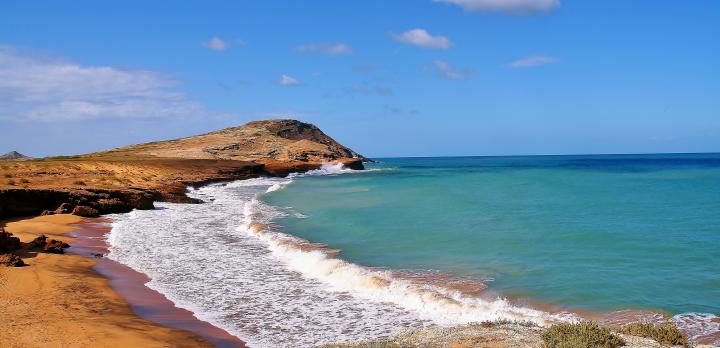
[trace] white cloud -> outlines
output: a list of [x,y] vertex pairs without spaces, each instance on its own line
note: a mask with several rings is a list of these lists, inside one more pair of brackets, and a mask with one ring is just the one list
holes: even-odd
[[224,51],[228,49],[232,45],[239,46],[245,44],[244,40],[240,39],[229,40],[224,40],[218,37],[212,37],[209,41],[203,42],[203,46],[209,49],[217,51]]
[[558,61],[558,59],[554,57],[548,56],[536,55],[534,56],[530,56],[522,58],[507,64],[508,67],[515,68],[523,68],[536,67],[540,66],[554,63]]
[[463,71],[458,71],[448,63],[439,59],[434,62],[434,69],[439,77],[448,79],[457,80],[463,80],[469,77],[473,74],[473,69],[466,69]]
[[9,120],[58,121],[109,118],[184,118],[209,114],[202,104],[188,99],[180,92],[173,88],[178,84],[167,75],[148,70],[132,70],[103,66],[85,66],[54,58],[42,58],[20,54],[10,46],[0,46],[0,119]]
[[433,36],[425,30],[420,28],[409,30],[399,34],[391,33],[392,38],[399,42],[425,48],[443,49],[444,50],[449,49],[453,44],[447,37],[439,35]]
[[229,43],[217,37],[213,37],[208,41],[203,43],[203,47],[204,46],[212,50],[218,51],[222,51],[226,50],[229,46]]
[[467,11],[492,12],[498,12],[510,14],[532,14],[542,12],[550,11],[560,6],[560,0],[433,0],[436,2],[448,3],[460,6]]
[[346,43],[339,42],[337,43],[310,43],[296,46],[295,50],[302,53],[309,52],[320,52],[329,55],[343,55],[352,53],[353,49]]
[[283,74],[279,82],[280,85],[288,86],[292,86],[299,85],[300,83],[298,80],[288,75]]

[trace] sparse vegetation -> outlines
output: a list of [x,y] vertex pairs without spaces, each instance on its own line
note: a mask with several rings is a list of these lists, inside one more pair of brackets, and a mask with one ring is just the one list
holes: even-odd
[[545,348],[612,348],[624,346],[625,342],[622,338],[612,333],[610,329],[602,327],[594,322],[581,322],[576,324],[564,323],[554,325],[547,329],[542,335]]
[[402,348],[407,347],[400,344],[391,341],[387,341],[383,340],[384,341],[377,341],[358,343],[345,343],[331,344],[323,345],[317,348]]
[[505,319],[499,319],[501,320],[489,321],[483,321],[479,323],[480,326],[484,328],[492,328],[501,325],[510,324],[521,325],[519,326],[530,327],[536,326],[538,325],[530,321],[516,321]]
[[5,178],[10,178],[13,176],[11,174],[7,173],[3,175]]
[[7,179],[7,184],[13,186],[17,183],[14,180],[10,179],[8,181]]
[[71,156],[54,156],[42,158],[33,159],[33,161],[39,161],[58,160],[62,160],[77,159],[82,157],[78,155],[73,155]]
[[19,182],[25,184],[30,183],[30,181],[24,178],[23,178],[19,180]]
[[678,327],[673,323],[668,322],[657,325],[646,323],[636,322],[638,323],[633,323],[619,329],[618,331],[624,334],[648,338],[650,338],[662,344],[673,345],[681,345],[685,347],[689,347],[689,339],[687,335],[678,329]]
[[77,180],[72,183],[75,185],[84,186],[87,184],[83,181],[81,180]]

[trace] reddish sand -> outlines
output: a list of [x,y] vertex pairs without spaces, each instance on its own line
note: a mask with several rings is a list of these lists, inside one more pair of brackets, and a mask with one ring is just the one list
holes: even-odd
[[[204,338],[218,347],[247,347],[243,342],[225,331],[195,317],[192,312],[177,307],[162,294],[144,285],[151,279],[145,275],[117,262],[103,257],[99,257],[93,269],[108,279],[110,284],[130,305],[133,311],[142,318],[158,323],[165,326],[190,331]],[[83,223],[77,224],[78,228],[67,234],[77,239],[68,251],[89,257],[95,257],[94,254],[105,254],[109,251],[104,236],[110,231],[109,220],[99,218],[97,219],[87,219]]]

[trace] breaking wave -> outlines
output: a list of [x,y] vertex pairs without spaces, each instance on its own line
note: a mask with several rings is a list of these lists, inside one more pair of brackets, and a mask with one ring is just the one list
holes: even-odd
[[[425,326],[430,324],[451,325],[488,320],[528,321],[543,325],[561,321],[574,321],[580,318],[569,312],[550,313],[513,304],[502,298],[487,298],[458,286],[456,280],[442,278],[431,281],[428,276],[362,266],[340,259],[338,250],[284,233],[273,221],[288,213],[259,200],[262,195],[282,189],[301,176],[334,175],[359,172],[328,163],[319,169],[282,178],[257,178],[191,189],[188,195],[207,202],[199,205],[158,203],[162,209],[115,215],[112,230],[108,237],[110,252],[108,257],[150,276],[149,287],[164,294],[178,306],[192,311],[199,318],[222,328],[246,341],[251,347],[283,347],[308,346],[339,341],[358,340],[388,335],[404,328]],[[710,327],[697,328],[697,318],[676,316],[675,320],[685,329],[706,333]],[[477,281],[473,286],[480,289],[484,286]],[[707,325],[719,324],[707,318]]]

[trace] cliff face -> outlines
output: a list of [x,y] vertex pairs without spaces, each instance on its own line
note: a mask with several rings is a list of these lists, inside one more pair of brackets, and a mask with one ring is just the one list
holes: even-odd
[[95,157],[132,155],[169,158],[218,159],[253,161],[260,163],[273,162],[300,162],[321,163],[337,160],[364,159],[361,155],[337,142],[314,125],[294,120],[267,120],[250,122],[242,126],[229,128],[201,135],[174,140],[148,143],[130,146],[89,155]]
[[72,212],[78,206],[77,214],[98,214],[124,212],[134,209],[150,209],[154,200],[177,202],[196,203],[185,195],[186,187],[221,181],[244,179],[263,175],[284,176],[292,172],[301,172],[317,168],[327,162],[340,162],[353,169],[363,169],[363,157],[329,137],[314,125],[293,120],[253,121],[245,125],[181,139],[134,145],[86,155],[0,162],[0,217],[36,215],[46,211]]

